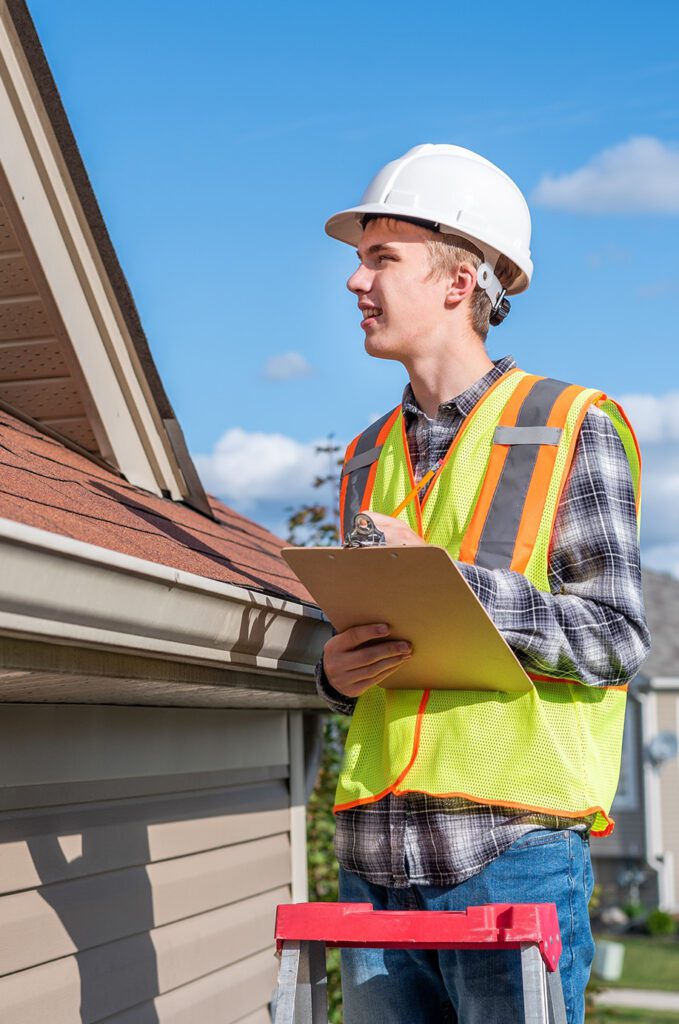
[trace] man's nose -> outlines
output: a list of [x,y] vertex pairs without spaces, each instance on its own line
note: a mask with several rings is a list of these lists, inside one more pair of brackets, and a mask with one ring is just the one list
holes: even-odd
[[357,294],[363,292],[368,292],[372,286],[373,276],[373,272],[361,263],[356,270],[349,278],[347,282],[347,287],[352,293]]

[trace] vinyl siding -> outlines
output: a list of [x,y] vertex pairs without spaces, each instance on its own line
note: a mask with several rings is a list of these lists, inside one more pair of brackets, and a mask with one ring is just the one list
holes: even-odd
[[275,978],[272,936],[276,904],[290,901],[291,859],[288,724],[285,712],[214,711],[138,708],[11,706],[0,708],[1,807],[0,816],[0,1001],[3,1024],[96,1024],[160,1024],[166,1022],[264,1024]]

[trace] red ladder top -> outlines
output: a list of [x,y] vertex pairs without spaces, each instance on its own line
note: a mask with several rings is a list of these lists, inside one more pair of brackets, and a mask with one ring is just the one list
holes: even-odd
[[277,909],[275,935],[278,953],[286,940],[320,941],[330,946],[386,948],[417,948],[477,950],[485,948],[504,949],[517,949],[526,944],[536,944],[548,970],[552,972],[557,969],[562,946],[555,904],[493,904],[471,907],[464,911],[374,911],[371,904],[322,902],[279,905]]

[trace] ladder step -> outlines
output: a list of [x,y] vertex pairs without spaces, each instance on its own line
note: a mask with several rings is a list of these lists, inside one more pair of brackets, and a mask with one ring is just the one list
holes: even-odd
[[555,904],[489,904],[458,911],[375,911],[370,904],[346,903],[305,903],[277,907],[275,934],[277,951],[281,957],[278,985],[274,1001],[273,1024],[327,1024],[327,984],[325,958],[325,946],[397,949],[520,950],[525,1024],[566,1024],[566,1014],[558,967],[561,950],[561,940]]
[[465,911],[374,911],[371,904],[347,903],[308,903],[304,904],[281,905],[277,908],[275,935],[278,952],[286,940],[319,941],[328,946],[346,946],[372,948],[451,949],[520,949],[523,945],[532,944],[537,947],[548,971],[553,972],[557,967],[561,952],[561,938],[555,904],[490,904],[469,908]]

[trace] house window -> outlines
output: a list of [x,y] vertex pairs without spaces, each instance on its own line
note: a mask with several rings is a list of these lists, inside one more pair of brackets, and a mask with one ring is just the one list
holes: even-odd
[[627,708],[623,740],[621,766],[618,787],[612,808],[612,813],[619,811],[634,811],[639,809],[638,774],[638,717],[636,707],[630,702]]

